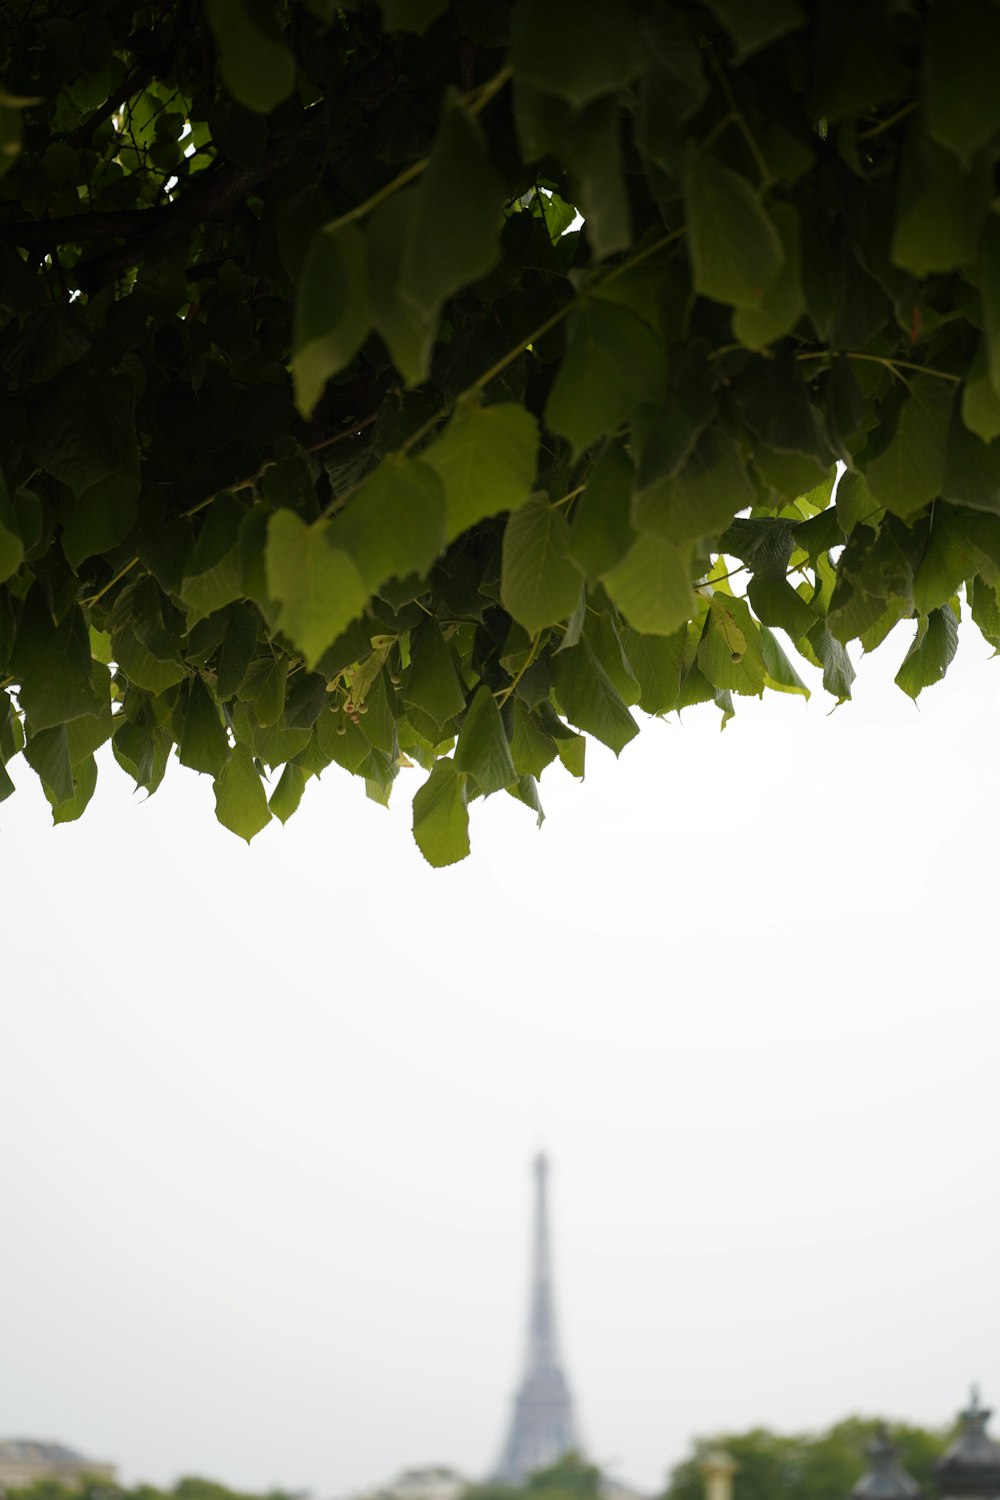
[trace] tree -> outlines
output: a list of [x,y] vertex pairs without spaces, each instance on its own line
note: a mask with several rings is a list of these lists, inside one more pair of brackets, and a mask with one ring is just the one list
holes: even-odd
[[491,1480],[471,1486],[466,1490],[464,1500],[600,1500],[602,1489],[602,1476],[600,1470],[576,1454],[570,1453],[545,1468],[530,1475],[520,1484],[513,1485]]
[[163,1490],[148,1484],[141,1483],[129,1488],[103,1479],[82,1479],[71,1484],[52,1478],[39,1479],[16,1488],[17,1500],[303,1500],[299,1493],[274,1489],[261,1496],[234,1491],[215,1481],[189,1476],[178,1480],[172,1490]]
[[910,1425],[854,1417],[843,1420],[821,1434],[782,1435],[760,1427],[743,1433],[696,1440],[693,1455],[673,1469],[663,1500],[704,1500],[704,1482],[698,1467],[710,1449],[722,1447],[738,1465],[734,1480],[736,1500],[844,1500],[868,1466],[865,1449],[881,1426],[886,1426],[897,1449],[897,1461],[918,1482],[927,1497],[935,1493],[932,1484],[932,1466],[945,1450],[947,1434]]
[[588,734],[620,753],[648,715],[714,702],[727,720],[739,695],[807,691],[786,646],[814,665],[838,704],[851,696],[850,641],[872,650],[910,621],[896,682],[913,697],[946,673],[963,609],[993,645],[1000,643],[1000,228],[994,205],[1000,102],[994,79],[1000,11],[972,0],[896,5],[886,0],[512,0],[155,0],[8,0],[0,9],[0,480],[0,799],[14,790],[7,764],[23,753],[62,823],[86,809],[103,742],[138,785],[155,791],[171,758],[214,779],[219,820],[245,839],[296,810],[308,780],[336,762],[384,803],[401,768],[415,781],[414,837],[432,865],[468,853],[468,803],[503,789],[542,818],[537,779],[556,760],[581,777]]

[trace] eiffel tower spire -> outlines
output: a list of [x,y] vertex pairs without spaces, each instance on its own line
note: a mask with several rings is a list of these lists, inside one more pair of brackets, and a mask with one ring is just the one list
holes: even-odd
[[567,1453],[579,1449],[571,1397],[559,1358],[550,1256],[547,1195],[548,1161],[542,1153],[534,1161],[535,1191],[535,1225],[527,1358],[524,1376],[516,1396],[510,1426],[495,1478],[512,1485],[521,1482],[527,1475],[551,1464]]

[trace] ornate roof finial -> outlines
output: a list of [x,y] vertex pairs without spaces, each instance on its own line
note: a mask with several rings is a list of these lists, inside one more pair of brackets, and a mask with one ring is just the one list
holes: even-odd
[[915,1500],[920,1492],[916,1482],[896,1461],[896,1450],[883,1423],[879,1423],[865,1450],[869,1458],[869,1468],[849,1493],[848,1500]]
[[961,1426],[958,1435],[934,1467],[934,1472],[943,1500],[1000,1500],[1000,1446],[986,1433],[986,1425],[993,1412],[981,1404],[979,1384],[972,1384],[969,1406],[960,1414]]

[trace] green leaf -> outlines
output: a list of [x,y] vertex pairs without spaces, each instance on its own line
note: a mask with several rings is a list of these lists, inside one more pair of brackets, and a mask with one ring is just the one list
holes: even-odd
[[798,0],[708,0],[709,8],[730,33],[736,45],[736,60],[741,62],[751,55],[805,24],[806,16]]
[[1000,646],[1000,600],[994,587],[981,577],[977,577],[966,585],[972,618],[986,640],[997,650]]
[[260,620],[251,606],[244,604],[233,604],[228,610],[226,632],[220,649],[217,668],[216,691],[219,700],[223,702],[232,697],[239,689],[245,677],[256,647],[260,628]]
[[177,653],[162,657],[156,656],[130,629],[112,633],[114,659],[131,684],[157,695],[161,694],[185,679],[188,671]]
[[23,750],[25,742],[25,733],[20,717],[15,711],[9,695],[3,692],[0,696],[0,761],[7,762]]
[[949,0],[949,4],[931,10],[924,41],[924,67],[926,126],[929,134],[965,162],[1000,129],[1000,98],[996,85],[996,59],[1000,52],[1000,16],[992,5],[985,5],[976,0]]
[[797,642],[811,630],[817,619],[816,612],[796,591],[787,580],[756,577],[749,584],[747,593],[750,604],[758,618],[764,625],[780,627],[785,630],[793,642]]
[[425,463],[390,454],[331,524],[330,541],[350,556],[369,591],[374,593],[390,577],[425,573],[445,546],[446,501],[444,491],[437,473]]
[[501,403],[485,407],[463,403],[458,407],[444,431],[420,455],[421,462],[433,469],[443,485],[446,503],[446,539],[450,541],[485,517],[519,508],[527,500],[534,486],[538,433],[535,419],[520,405]]
[[822,668],[824,689],[832,694],[839,704],[851,698],[851,686],[856,675],[845,646],[831,634],[822,621],[818,621],[809,633],[807,640],[815,659]]
[[368,222],[368,280],[372,322],[385,343],[394,364],[408,387],[420,384],[429,374],[437,310],[426,314],[403,299],[399,291],[403,253],[410,236],[410,225],[417,199],[415,187],[397,193],[375,209]]
[[797,672],[772,632],[765,625],[760,632],[761,647],[766,673],[766,684],[773,690],[801,695],[808,699],[812,694]]
[[7,771],[4,763],[0,760],[0,804],[16,791],[16,787],[9,775]]
[[509,516],[504,534],[501,571],[501,600],[508,612],[533,636],[545,626],[562,621],[572,614],[578,603],[582,586],[580,573],[569,558],[569,530],[561,510],[551,504],[544,493],[540,493]]
[[276,787],[269,800],[269,809],[284,825],[297,809],[301,801],[306,781],[306,775],[298,765],[286,764]]
[[539,777],[556,756],[557,752],[556,744],[551,737],[542,730],[529,710],[516,698],[513,705],[513,728],[510,750],[518,774]]
[[642,635],[627,627],[622,633],[622,642],[639,686],[638,704],[645,712],[656,715],[664,714],[676,706],[680,689],[687,634],[686,628],[682,628],[669,637]]
[[622,559],[635,538],[630,523],[631,496],[635,474],[624,445],[610,442],[590,469],[584,492],[576,503],[571,524],[570,556],[590,582],[594,582]]
[[949,432],[945,473],[941,491],[943,498],[960,505],[983,511],[1000,512],[1000,438],[986,444],[968,430],[961,421],[953,421]]
[[941,491],[944,479],[949,426],[955,401],[955,387],[949,382],[927,375],[914,375],[909,384],[909,393],[904,403],[895,433],[885,450],[867,464],[866,479],[873,499],[892,513],[906,518],[932,501]]
[[49,786],[44,787],[45,794],[53,811],[53,824],[57,825],[78,820],[82,816],[92,797],[96,788],[98,771],[92,754],[73,766],[73,790],[71,796],[61,800]]
[[587,235],[596,259],[600,260],[629,247],[632,241],[630,202],[622,166],[620,105],[617,96],[609,95],[588,104],[573,120],[571,130],[566,134],[563,150],[569,169],[572,194],[587,225]]
[[121,476],[137,489],[139,465],[133,411],[135,386],[129,377],[109,374],[98,380],[85,376],[76,368],[59,377],[48,389],[45,398],[34,403],[26,444],[35,465],[69,487],[78,498],[112,474]]
[[859,472],[846,472],[842,476],[836,490],[836,514],[839,525],[845,536],[849,536],[858,524],[878,525],[883,509],[872,498],[864,475]]
[[469,854],[468,817],[464,776],[459,774],[453,760],[446,758],[436,761],[428,778],[413,798],[413,836],[424,858],[435,868],[444,867],[464,859]]
[[1000,397],[990,378],[986,343],[981,340],[978,344],[963,385],[962,404],[962,418],[967,428],[988,444],[1000,434]]
[[586,741],[584,736],[573,734],[566,738],[560,738],[555,741],[559,759],[567,771],[578,780],[583,780],[585,775],[585,763]]
[[752,696],[760,695],[764,689],[766,671],[763,657],[759,630],[744,601],[716,593],[711,597],[709,613],[698,649],[697,661],[701,671],[714,688]]
[[737,308],[757,309],[761,307],[766,291],[776,282],[784,264],[785,254],[779,231],[760,203],[759,196],[746,179],[715,161],[713,157],[690,146],[684,166],[684,189],[688,242],[696,291],[702,295]]
[[102,705],[94,693],[88,629],[80,607],[73,605],[58,623],[54,622],[41,585],[34,584],[25,600],[10,660],[10,674],[19,682],[19,700],[35,733],[83,715],[99,713]]
[[933,271],[945,271],[970,264],[976,260],[980,235],[991,197],[991,168],[984,156],[977,164],[974,171],[966,172],[959,167],[950,153],[926,139],[919,142],[919,166],[912,174],[916,180],[909,197],[897,218],[891,246],[891,258],[894,263],[922,277]]
[[695,601],[690,582],[691,548],[654,536],[642,536],[636,540],[626,557],[604,577],[605,588],[635,630],[646,635],[671,635],[694,614]]
[[957,648],[958,624],[954,611],[949,604],[933,611],[931,615],[919,621],[916,635],[895,678],[897,685],[909,696],[915,700],[923,688],[939,682],[944,676]]
[[913,582],[913,604],[920,615],[927,616],[948,602],[965,580],[972,577],[979,571],[980,557],[970,530],[970,516],[940,501],[934,508],[928,545]]
[[638,732],[638,726],[616,690],[587,640],[583,638],[572,650],[557,655],[553,661],[556,689],[563,712],[570,722],[599,739],[617,755]]
[[285,43],[269,0],[206,0],[207,15],[219,52],[220,71],[227,91],[239,104],[258,113],[267,114],[292,94],[295,84],[295,66],[293,57]]
[[609,608],[596,613],[593,607],[587,612],[584,634],[594,653],[616,691],[628,707],[637,703],[640,691],[638,682],[623,647],[615,618]]
[[528,775],[520,776],[515,784],[506,789],[509,795],[525,804],[536,814],[536,827],[540,829],[545,819],[545,815],[539,798],[537,784],[534,777]]
[[205,518],[191,554],[185,565],[179,596],[188,608],[190,622],[210,615],[242,597],[242,563],[240,551],[240,527],[248,511],[231,495],[224,493],[215,498]]
[[0,177],[4,176],[12,167],[20,153],[22,141],[22,131],[21,110],[43,102],[39,97],[17,97],[4,90],[0,90]]
[[110,738],[114,727],[111,700],[111,674],[107,667],[95,662],[93,666],[92,679],[96,700],[100,706],[99,711],[74,718],[67,723],[67,740],[71,762],[74,767],[91,755]]
[[449,296],[486,274],[499,258],[499,235],[505,192],[505,184],[490,162],[482,129],[473,114],[454,96],[445,104],[430,159],[417,187],[402,254],[398,295],[425,317],[434,314]]
[[287,657],[274,655],[269,652],[253,661],[245,675],[238,692],[238,698],[253,705],[253,723],[262,726],[269,726],[277,722],[284,710],[289,663]]
[[328,380],[349,363],[367,336],[373,320],[369,304],[366,253],[363,231],[351,223],[321,231],[315,238],[305,260],[298,292],[292,362],[297,407],[302,416],[309,418],[322,395]]
[[615,91],[637,77],[645,63],[631,3],[608,6],[604,0],[546,0],[543,5],[534,0],[517,0],[512,21],[510,60],[517,77],[580,108],[601,95]]
[[39,777],[48,800],[54,808],[70,801],[74,795],[75,787],[66,726],[59,724],[29,736],[24,749],[25,759]]
[[775,280],[768,286],[756,307],[737,307],[733,315],[733,336],[748,348],[760,350],[792,331],[805,311],[805,300],[800,280],[801,260],[799,214],[793,206],[779,201],[771,205],[770,216],[780,236],[784,254],[783,264]]
[[740,447],[725,429],[717,424],[704,431],[690,457],[677,475],[639,490],[633,497],[633,525],[640,533],[679,543],[722,532],[732,520],[736,512],[754,503],[755,496]]
[[307,526],[293,511],[279,510],[272,515],[268,525],[266,555],[268,593],[280,604],[279,626],[301,652],[312,669],[330,644],[364,608],[369,594],[353,560],[344,552],[329,544],[329,523],[321,521]]
[[577,454],[620,426],[641,403],[660,403],[666,396],[666,368],[663,345],[646,323],[628,308],[600,298],[585,298],[571,317],[568,348],[550,392],[545,411],[546,425],[571,441]]
[[994,213],[988,217],[981,242],[980,255],[975,278],[982,300],[983,333],[991,382],[995,393],[1000,397],[1000,220]]
[[229,742],[217,707],[200,677],[196,675],[191,678],[183,713],[183,726],[178,751],[178,758],[183,765],[215,777],[219,775],[230,756]]
[[456,671],[452,653],[446,643],[436,622],[428,620],[413,641],[411,661],[403,689],[405,701],[425,713],[439,729],[465,709],[465,694]]
[[6,486],[0,477],[0,584],[4,583],[16,573],[20,567],[24,556],[24,546],[16,528],[16,519],[7,493]]
[[261,779],[248,752],[239,744],[215,780],[216,817],[221,824],[249,844],[254,836],[264,828],[272,818]]
[[[773,357],[751,359],[741,377],[733,383],[736,402],[741,416],[749,429],[761,439],[766,448],[775,452],[802,455],[813,464],[824,466],[830,464],[832,456],[818,428],[815,411],[805,384],[800,363],[788,352],[782,352]],[[759,466],[760,445],[755,445],[754,457]],[[812,473],[807,469],[805,489],[812,480]],[[803,491],[796,482],[795,497]]]
[[484,685],[478,689],[469,706],[455,747],[454,762],[457,771],[469,774],[485,796],[517,783],[518,776],[495,699],[491,691]]
[[383,17],[383,23],[386,30],[413,32],[420,34],[447,9],[449,0],[380,0]]

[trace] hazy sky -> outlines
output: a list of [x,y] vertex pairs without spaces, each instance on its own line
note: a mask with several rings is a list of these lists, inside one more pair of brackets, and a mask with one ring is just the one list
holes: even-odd
[[856,700],[829,717],[826,698],[746,701],[722,736],[714,709],[647,726],[619,762],[591,744],[584,786],[554,767],[544,776],[545,828],[503,794],[474,808],[472,861],[440,873],[426,868],[410,838],[408,796],[388,815],[333,766],[285,830],[275,823],[248,849],[213,823],[211,783],[174,764],[160,793],[142,805],[112,765],[82,823],[54,830],[27,768],[13,767],[21,791],[0,808],[4,974],[0,1007],[0,1435],[54,1436],[157,1482],[195,1471],[250,1488],[280,1483],[335,1497],[390,1478],[402,1465],[443,1460],[479,1476],[495,1461],[524,1352],[532,1153],[541,1144],[551,1153],[555,1262],[564,1351],[590,1456],[652,1489],[696,1434],[762,1422],[786,1429],[818,1427],[855,1410],[943,1424],[977,1378],[1000,1401],[1000,1106],[996,980],[1000,671],[971,625],[948,679],[914,707],[889,681],[913,627],[903,626],[861,673]]

